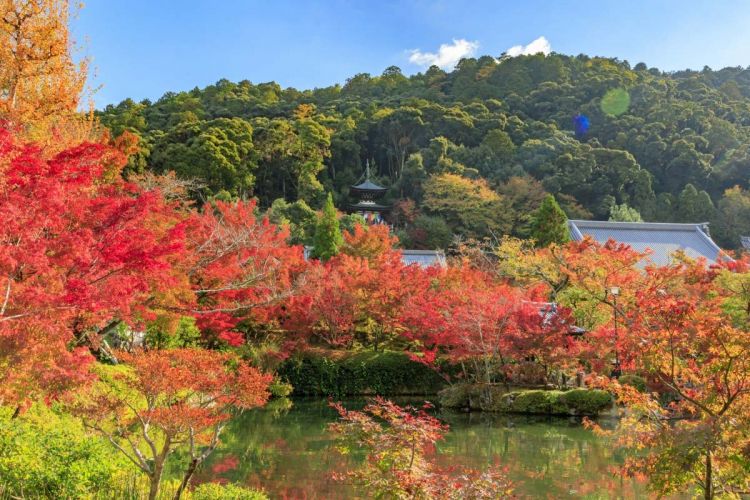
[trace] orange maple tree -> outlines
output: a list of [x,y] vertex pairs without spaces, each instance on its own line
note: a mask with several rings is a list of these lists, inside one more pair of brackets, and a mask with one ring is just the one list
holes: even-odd
[[189,483],[196,470],[219,444],[220,434],[234,411],[263,406],[269,397],[268,388],[273,376],[267,375],[226,353],[202,349],[173,349],[119,354],[125,366],[111,373],[103,372],[101,381],[84,394],[71,400],[70,409],[84,419],[85,425],[106,436],[115,447],[148,476],[150,483],[149,499],[157,498],[166,460],[178,448],[186,449],[188,458],[182,481],[174,498],[179,498]]
[[[641,259],[647,256],[610,241],[602,246],[589,240],[567,245],[559,270],[567,277],[567,289],[557,294],[578,310],[579,315],[588,325],[584,357],[598,376],[592,382],[615,393],[619,403],[628,408],[615,435],[617,444],[627,453],[624,473],[648,476],[651,489],[663,496],[697,488],[707,500],[720,495],[733,496],[747,490],[750,461],[750,340],[748,333],[747,285],[750,281],[747,261],[726,259],[710,266],[703,260],[692,260],[678,253],[671,264],[664,266],[649,265]],[[627,379],[621,384],[609,375],[620,375],[611,369],[611,360],[617,360],[624,375],[644,377],[646,389],[641,392]],[[619,294],[614,297],[611,291],[615,285]]]
[[622,346],[631,351],[632,368],[647,378],[658,392],[639,392],[631,387],[613,384],[621,402],[631,408],[618,431],[619,445],[633,451],[626,464],[626,472],[647,474],[653,489],[662,495],[697,487],[707,500],[719,496],[737,496],[750,488],[747,471],[750,466],[750,340],[747,315],[732,315],[731,297],[719,278],[729,273],[738,273],[736,263],[721,263],[710,269],[705,263],[686,260],[672,265],[647,270],[646,285],[637,292],[634,306],[625,318],[627,343]]

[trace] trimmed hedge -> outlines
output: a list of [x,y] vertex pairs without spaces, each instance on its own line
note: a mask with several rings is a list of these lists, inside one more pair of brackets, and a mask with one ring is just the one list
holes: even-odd
[[400,395],[420,395],[435,394],[445,385],[445,381],[431,368],[423,364],[412,360],[403,352],[377,352],[367,351],[342,356],[337,359],[312,352],[305,353],[285,361],[277,370],[280,378],[288,381],[294,387],[293,394],[297,396],[335,396],[381,395],[385,396]]
[[595,416],[611,407],[613,401],[612,397],[608,392],[596,389],[574,389],[566,391],[552,390],[524,390],[508,392],[503,386],[491,385],[474,385],[458,384],[448,387],[439,393],[439,401],[441,405],[446,407],[493,412],[514,413],[544,415],[588,415]]
[[510,401],[510,411],[517,413],[536,414],[553,414],[553,404],[555,407],[555,413],[563,413],[563,408],[559,405],[560,391],[531,390],[514,393],[511,393],[507,396]]
[[613,402],[611,394],[605,391],[597,389],[574,389],[560,394],[559,399],[560,404],[576,415],[596,415],[611,406]]

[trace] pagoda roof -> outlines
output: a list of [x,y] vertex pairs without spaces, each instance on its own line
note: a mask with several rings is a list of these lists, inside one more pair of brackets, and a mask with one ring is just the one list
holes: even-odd
[[358,191],[385,192],[388,188],[383,187],[376,184],[372,182],[367,178],[365,181],[357,185],[350,186],[352,190]]
[[370,170],[369,159],[366,163],[364,175],[364,181],[359,184],[350,186],[351,191],[362,194],[369,194],[373,197],[384,194],[388,189],[374,183],[370,179]]

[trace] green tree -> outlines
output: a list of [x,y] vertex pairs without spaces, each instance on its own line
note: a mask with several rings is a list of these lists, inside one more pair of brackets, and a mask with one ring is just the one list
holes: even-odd
[[[497,211],[501,228],[519,236],[528,235],[528,203],[508,193],[504,185],[514,177],[532,177],[545,192],[553,193],[568,217],[607,219],[614,205],[626,203],[648,220],[675,221],[712,220],[714,227],[730,225],[721,219],[730,212],[711,212],[708,198],[717,203],[725,190],[735,185],[747,188],[747,165],[750,160],[750,81],[746,67],[668,73],[640,64],[633,70],[625,60],[555,54],[497,58],[486,56],[465,59],[450,73],[435,67],[407,77],[396,67],[387,68],[381,75],[356,74],[343,85],[309,90],[283,89],[275,82],[259,84],[221,80],[202,89],[168,93],[155,102],[126,100],[97,114],[123,146],[132,142],[116,137],[125,132],[139,139],[124,174],[176,170],[181,177],[200,178],[208,185],[202,197],[234,198],[245,195],[258,197],[260,206],[269,207],[278,197],[290,202],[301,199],[314,209],[322,206],[326,190],[342,201],[350,185],[356,183],[366,159],[375,160],[379,182],[390,188],[385,201],[411,197],[417,211],[444,218],[452,234],[483,235],[499,230],[482,228],[484,217],[473,227],[453,209],[434,211],[424,203],[429,175],[453,174],[473,181],[484,182],[514,208],[505,222],[506,210]],[[232,139],[231,127],[216,121],[236,119],[251,123],[252,141]],[[590,125],[581,135],[570,118],[578,113],[590,117]],[[702,200],[679,196],[689,182]]]
[[567,222],[567,217],[556,201],[553,195],[547,194],[538,209],[533,214],[530,226],[530,235],[535,241],[538,246],[545,247],[554,243],[561,244],[569,241],[570,237]]
[[287,202],[282,198],[275,199],[268,211],[269,220],[275,224],[288,227],[290,232],[289,241],[290,244],[312,245],[318,218],[316,212],[303,200],[298,200],[292,203]]
[[327,260],[339,253],[339,249],[343,243],[343,237],[340,229],[337,211],[336,211],[331,193],[329,193],[326,200],[322,213],[319,218],[315,229],[314,242],[312,253],[312,257]]
[[740,248],[740,236],[750,236],[750,192],[735,185],[734,187],[726,190],[723,197],[719,200],[717,208],[717,214],[712,225],[712,235],[723,248],[732,249]]
[[406,232],[407,239],[409,244],[408,248],[419,249],[445,249],[449,247],[453,239],[453,235],[449,226],[442,218],[439,217],[422,214],[417,216],[413,223]]
[[678,196],[675,216],[679,221],[692,223],[705,222],[712,220],[715,214],[715,208],[709,194],[704,190],[698,191],[693,184],[687,184]]
[[256,164],[253,157],[253,129],[249,123],[239,118],[220,118],[214,120],[183,123],[173,128],[166,134],[157,139],[151,153],[151,163],[157,172],[164,173],[173,170],[179,177],[199,180],[204,182],[209,194],[225,191],[236,197],[251,195],[254,188]]
[[541,183],[526,174],[524,177],[516,176],[512,177],[497,187],[497,191],[508,200],[512,214],[512,228],[510,232],[513,235],[522,238],[528,238],[530,233],[530,224],[534,210],[540,205],[546,194]]
[[637,210],[624,203],[619,205],[613,205],[610,212],[609,220],[619,222],[643,222],[641,215]]
[[387,108],[379,110],[374,117],[378,122],[378,126],[388,152],[389,163],[389,170],[392,178],[399,179],[402,173],[409,154],[414,148],[414,142],[424,125],[421,111],[413,107],[401,107],[394,110]]

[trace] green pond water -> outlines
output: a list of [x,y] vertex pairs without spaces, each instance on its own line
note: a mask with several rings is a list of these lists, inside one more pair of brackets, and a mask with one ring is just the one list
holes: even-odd
[[[438,446],[437,459],[442,465],[459,465],[482,468],[495,462],[506,466],[520,498],[646,498],[644,485],[636,480],[618,476],[615,470],[621,459],[606,440],[584,429],[578,419],[459,413],[445,410],[436,410],[434,415],[450,425],[450,432]],[[221,447],[215,451],[196,476],[196,482],[214,481],[234,482],[264,489],[271,498],[318,499],[363,498],[365,494],[330,478],[330,474],[356,465],[358,457],[341,457],[325,427],[337,417],[325,400],[294,400],[288,409],[270,408],[251,411],[236,418],[224,431]],[[360,400],[343,402],[349,408],[359,408],[364,403]],[[602,421],[603,427],[616,425],[615,421]]]

